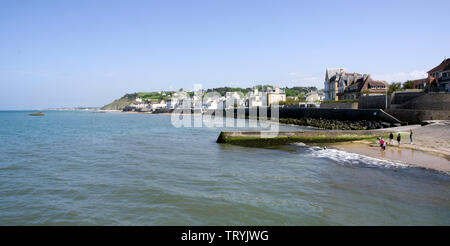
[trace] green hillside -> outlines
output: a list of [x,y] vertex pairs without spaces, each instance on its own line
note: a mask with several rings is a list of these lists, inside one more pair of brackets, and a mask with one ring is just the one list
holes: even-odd
[[127,106],[128,106],[133,102],[135,101],[138,96],[138,93],[135,93],[131,94],[127,94],[122,97],[123,98],[117,99],[111,103],[101,108],[103,110],[122,110]]

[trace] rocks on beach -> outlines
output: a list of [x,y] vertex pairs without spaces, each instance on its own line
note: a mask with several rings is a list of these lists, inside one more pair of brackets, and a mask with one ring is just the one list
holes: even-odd
[[318,119],[310,118],[295,119],[287,118],[289,119],[279,118],[280,123],[296,125],[305,126],[311,126],[324,129],[343,130],[365,130],[378,129],[391,127],[393,126],[389,123],[378,121],[369,121],[365,120],[359,121],[343,121],[330,119],[326,119],[320,118]]

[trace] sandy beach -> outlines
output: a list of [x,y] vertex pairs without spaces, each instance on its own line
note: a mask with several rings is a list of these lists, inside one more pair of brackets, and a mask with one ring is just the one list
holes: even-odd
[[[399,147],[396,141],[391,145],[387,145],[386,151],[381,151],[377,141],[356,141],[348,143],[342,143],[332,144],[332,146],[348,152],[356,153],[376,158],[398,161],[420,167],[428,168],[450,173],[450,121],[432,121],[431,124],[424,126],[417,125],[405,126],[387,129],[382,129],[383,132],[387,130],[392,132],[396,137],[398,132],[402,133],[402,141]],[[413,132],[413,144],[410,144],[409,137],[405,137],[411,129]]]

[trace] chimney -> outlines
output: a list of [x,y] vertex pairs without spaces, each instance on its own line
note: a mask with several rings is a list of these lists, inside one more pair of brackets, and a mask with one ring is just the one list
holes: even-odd
[[363,81],[366,81],[369,77],[371,75],[365,74],[363,76]]

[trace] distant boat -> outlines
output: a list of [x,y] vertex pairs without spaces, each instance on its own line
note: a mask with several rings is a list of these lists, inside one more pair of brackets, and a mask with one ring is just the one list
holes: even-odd
[[44,116],[44,112],[38,112],[36,113],[32,113],[28,115],[30,116]]

